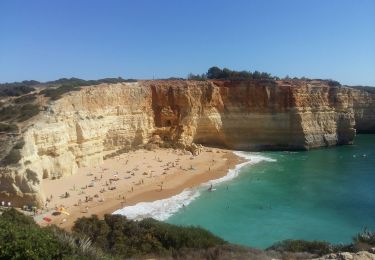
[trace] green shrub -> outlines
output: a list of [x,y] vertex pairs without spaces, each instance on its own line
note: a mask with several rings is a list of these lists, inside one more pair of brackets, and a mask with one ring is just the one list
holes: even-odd
[[375,246],[375,232],[373,232],[369,230],[366,228],[364,228],[364,230],[353,237],[353,242],[356,243],[366,243],[370,245]]
[[6,165],[15,164],[19,162],[21,158],[21,154],[19,149],[12,149],[6,157],[2,159],[2,164]]
[[227,68],[222,69],[218,67],[214,66],[214,67],[209,68],[206,74],[201,76],[200,77],[200,78],[205,77],[209,79],[219,79],[240,80],[247,80],[256,79],[254,80],[263,79],[271,79],[275,78],[270,74],[265,72],[253,71],[255,72],[245,71],[239,71],[231,70]]
[[323,241],[315,241],[295,240],[284,240],[273,245],[266,250],[273,250],[283,252],[306,252],[319,255],[322,255],[330,253],[333,251],[331,246],[330,243]]
[[0,121],[11,121],[16,120],[20,122],[27,120],[38,114],[40,112],[39,107],[38,105],[34,104],[26,104],[24,105],[11,105],[0,109]]
[[14,124],[10,124],[2,123],[0,121],[0,132],[18,132],[18,126]]
[[45,229],[41,229],[32,219],[25,216],[13,209],[4,212],[0,219],[0,259],[61,259],[63,255],[71,253],[70,252],[69,248],[64,248],[60,246],[58,240],[54,237],[52,233]]
[[36,226],[36,224],[33,219],[33,218],[20,213],[16,209],[12,208],[11,209],[4,211],[0,219],[6,221],[12,222],[15,225],[29,225]]
[[210,232],[206,230],[199,227],[183,227],[177,226],[162,222],[151,219],[145,219],[139,222],[139,226],[147,230],[153,234],[163,246],[164,248],[169,249],[192,248],[207,248],[223,244],[226,242],[220,238],[215,236]]
[[53,100],[57,100],[61,98],[63,94],[73,91],[78,91],[81,89],[77,86],[73,85],[63,85],[57,88],[48,88],[41,91],[40,94],[42,94],[47,97],[49,97]]
[[109,83],[114,84],[112,83],[129,82],[137,82],[137,80],[131,79],[123,79],[120,77],[116,78],[107,78],[96,80],[86,80],[75,78],[69,78],[71,79],[64,78],[54,81],[46,82],[51,86],[59,86],[56,88],[52,88],[50,87],[43,90],[39,93],[47,97],[49,97],[53,100],[57,100],[61,98],[63,94],[73,91],[78,91],[82,88],[79,87],[87,86],[96,85],[104,83]]
[[374,247],[375,245],[375,232],[371,231],[366,228],[364,228],[360,233],[356,234],[353,238],[353,242],[352,247],[353,247],[353,251],[358,251],[369,250],[369,249]]
[[161,222],[151,219],[147,219],[137,222],[120,215],[105,215],[104,220],[100,220],[95,216],[88,218],[82,218],[77,220],[73,228],[74,232],[79,235],[88,235],[95,245],[99,246],[106,252],[123,257],[128,257],[136,255],[155,254],[164,254],[168,252],[172,252],[184,248],[193,248],[197,249],[210,247],[223,244],[226,242],[203,229],[194,227],[181,227]]
[[13,148],[16,149],[22,149],[25,144],[24,140],[21,140],[17,142]]
[[25,104],[27,105],[23,105],[20,109],[20,113],[18,119],[19,122],[25,121],[33,117],[39,113],[40,112],[39,107],[38,105],[32,104]]
[[31,87],[23,85],[0,85],[0,96],[18,96],[29,93],[35,90],[33,87]]
[[328,81],[327,79],[327,84],[332,87],[336,87],[341,86],[340,82],[333,80],[329,79]]
[[92,241],[100,246],[100,247],[105,248],[107,247],[107,241],[106,237],[107,237],[110,231],[108,226],[103,220],[99,220],[97,216],[93,215],[95,216],[93,216],[89,218],[83,217],[77,220],[74,225],[73,230],[74,231],[81,235],[85,235],[89,237]]
[[77,237],[55,226],[44,228],[39,227],[31,217],[26,216],[12,208],[4,212],[0,217],[0,259],[80,259],[114,259],[106,255],[98,248],[93,247],[90,240],[86,237]]
[[25,95],[15,99],[14,102],[17,104],[31,103],[36,100],[36,94],[28,94],[30,95]]
[[19,112],[19,107],[17,106],[9,105],[11,106],[7,106],[0,109],[0,121],[12,120],[16,118],[18,116]]

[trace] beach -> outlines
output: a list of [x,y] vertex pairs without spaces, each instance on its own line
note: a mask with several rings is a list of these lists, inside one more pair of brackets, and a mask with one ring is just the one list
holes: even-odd
[[[159,148],[151,151],[142,149],[129,152],[104,160],[103,164],[95,167],[83,167],[79,169],[77,174],[70,176],[65,176],[59,179],[44,179],[42,185],[47,201],[44,213],[35,218],[41,226],[55,224],[67,230],[71,229],[76,219],[82,217],[88,217],[94,214],[101,218],[106,214],[110,214],[119,209],[142,202],[150,202],[171,197],[208,181],[220,178],[226,175],[228,171],[245,160],[228,150],[203,147],[198,155],[192,155],[189,151]],[[62,214],[56,215],[52,214],[56,209],[63,210]],[[46,216],[51,222],[43,220]]]

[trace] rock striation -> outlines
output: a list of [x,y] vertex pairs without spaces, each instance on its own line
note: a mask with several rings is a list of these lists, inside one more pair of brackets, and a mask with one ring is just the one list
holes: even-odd
[[22,134],[24,144],[21,150],[21,159],[18,164],[0,168],[0,200],[11,200],[15,206],[30,203],[41,205],[44,201],[44,194],[40,187],[43,179],[75,174],[78,168],[90,164],[98,165],[108,153],[126,148],[143,146],[157,139],[167,145],[195,151],[199,144],[245,150],[307,150],[312,148],[352,143],[356,133],[355,126],[364,131],[374,130],[374,98],[366,92],[345,87],[331,86],[326,81],[274,81],[270,80],[244,81],[198,81],[167,80],[163,81],[142,81],[134,83],[103,84],[84,88],[80,91],[70,92],[57,101],[51,101],[37,118],[25,128]]

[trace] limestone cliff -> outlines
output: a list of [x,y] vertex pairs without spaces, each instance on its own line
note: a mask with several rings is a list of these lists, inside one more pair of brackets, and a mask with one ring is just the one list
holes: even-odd
[[355,120],[356,124],[355,129],[356,127],[358,133],[375,133],[375,92],[374,88],[368,87],[357,87],[353,89],[353,106],[355,114]]
[[34,121],[27,126],[22,134],[24,144],[21,150],[22,159],[16,164],[0,169],[0,199],[12,200],[15,205],[22,205],[29,202],[42,203],[45,199],[40,187],[42,179],[75,174],[79,167],[90,164],[99,165],[106,153],[128,147],[135,147],[146,144],[158,136],[166,143],[183,148],[194,149],[194,143],[238,149],[249,150],[270,149],[305,150],[317,147],[352,143],[355,135],[355,117],[360,118],[353,109],[353,105],[364,108],[362,114],[367,116],[368,107],[361,101],[363,97],[350,88],[329,86],[325,81],[261,81],[143,81],[136,83],[103,84],[96,86],[86,87],[79,91],[66,94],[63,98],[49,103],[46,108]]
[[151,87],[153,94],[153,105],[155,116],[155,126],[164,129],[164,135],[161,131],[157,132],[165,138],[173,137],[176,143],[189,143],[193,142],[202,144],[223,146],[233,149],[255,150],[262,149],[303,149],[340,144],[350,144],[355,136],[353,106],[349,88],[332,88],[322,82],[301,83],[266,81],[243,81],[233,82],[217,81],[215,82],[177,82],[168,86],[163,82],[146,82],[145,85]]

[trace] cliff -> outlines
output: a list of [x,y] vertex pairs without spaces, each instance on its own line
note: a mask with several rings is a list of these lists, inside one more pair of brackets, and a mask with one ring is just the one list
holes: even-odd
[[355,120],[356,124],[355,127],[358,133],[375,133],[375,88],[367,87],[354,87],[353,90],[353,106],[355,114]]
[[[374,127],[365,123],[372,112],[373,107],[363,100],[368,97],[359,90],[342,87],[333,87],[322,81],[171,81],[143,81],[136,83],[103,84],[96,86],[86,87],[79,91],[67,93],[59,100],[49,102],[44,111],[25,127],[21,136],[25,145],[20,149],[21,159],[18,163],[0,169],[0,200],[11,200],[16,206],[31,202],[41,204],[44,200],[44,194],[39,188],[43,179],[74,174],[79,167],[90,164],[99,164],[108,153],[128,147],[138,147],[159,139],[167,145],[188,149],[194,152],[197,144],[226,147],[231,149],[254,150],[268,149],[279,150],[305,150],[318,147],[352,143],[355,135],[355,119],[359,119],[357,127]],[[362,112],[356,111],[352,108],[360,108]]]

